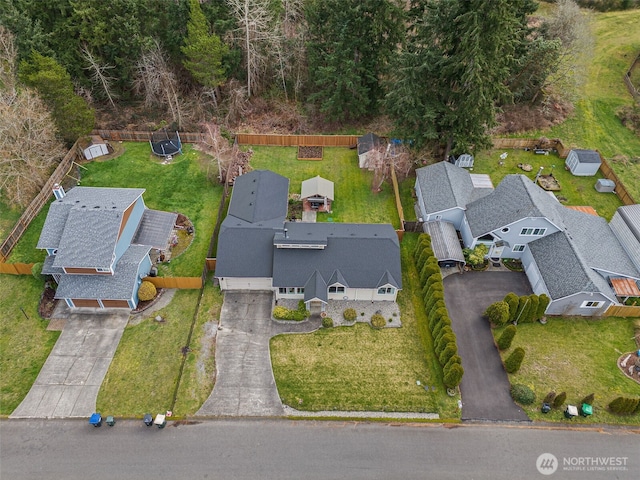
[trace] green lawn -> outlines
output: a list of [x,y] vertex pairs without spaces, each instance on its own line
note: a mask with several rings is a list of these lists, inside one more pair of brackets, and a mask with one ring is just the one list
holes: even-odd
[[16,222],[20,217],[22,213],[22,209],[18,208],[12,208],[3,202],[0,197],[0,244],[4,241],[11,231],[14,226]]
[[[576,106],[575,115],[563,123],[542,134],[550,138],[561,138],[567,147],[597,149],[608,159],[619,154],[629,159],[640,159],[640,137],[622,125],[616,116],[617,110],[624,105],[632,105],[634,101],[627,90],[622,78],[640,49],[640,9],[593,14],[594,22],[593,28],[596,39],[595,54],[589,66],[587,82]],[[640,203],[640,161],[626,165],[622,162],[610,161],[612,167],[630,191],[636,201]]]
[[[148,208],[182,213],[189,217],[195,226],[195,233],[193,242],[186,251],[167,265],[161,265],[160,274],[174,276],[199,276],[202,272],[203,265],[215,224],[219,202],[222,196],[222,187],[209,181],[206,174],[208,157],[196,151],[189,145],[185,146],[183,155],[175,157],[171,164],[165,166],[150,154],[149,144],[142,142],[125,143],[125,154],[107,161],[86,163],[87,170],[82,170],[82,186],[134,188],[145,188],[144,199]],[[49,208],[45,207],[31,224],[9,257],[9,262],[36,262],[44,259],[44,253],[35,248]]]
[[[503,360],[516,347],[523,347],[526,352],[521,369],[515,374],[510,375],[511,384],[520,383],[530,386],[535,392],[537,397],[534,405],[525,407],[526,412],[535,421],[563,421],[562,410],[555,410],[547,414],[540,413],[540,404],[549,391],[567,392],[567,404],[577,404],[590,393],[595,393],[594,413],[592,417],[573,419],[574,423],[611,423],[640,424],[640,413],[630,417],[612,415],[605,409],[609,402],[619,396],[640,396],[640,385],[625,377],[619,370],[616,362],[620,355],[636,349],[633,337],[633,318],[612,318],[598,320],[579,318],[550,318],[546,326],[536,323],[519,325],[511,349],[502,353]],[[494,334],[496,339],[503,329],[495,329]]]
[[269,169],[290,179],[289,194],[300,193],[302,181],[319,175],[334,182],[334,195],[333,212],[329,214],[318,213],[318,221],[330,221],[344,223],[391,223],[398,229],[400,224],[393,193],[393,189],[390,182],[385,182],[380,193],[372,193],[371,188],[373,173],[359,168],[356,151],[345,148],[324,148],[323,161],[305,161],[297,160],[297,147],[275,147],[251,146],[254,153],[250,161],[252,169]]
[[[425,353],[420,340],[417,325],[417,317],[424,314],[419,297],[416,293],[419,288],[417,276],[411,255],[412,248],[415,244],[415,235],[406,235],[402,244],[403,286],[398,302],[401,308],[402,328],[375,330],[366,324],[330,329],[322,329],[311,334],[283,335],[271,339],[271,355],[274,373],[279,392],[285,403],[301,410],[319,411],[326,410],[437,412],[443,418],[457,418],[456,401],[447,396],[441,381],[441,371],[431,351]],[[423,385],[436,386],[436,391],[425,392]],[[423,386],[415,384],[419,380]]]
[[[147,412],[158,413],[171,408],[183,358],[183,349],[187,342],[200,291],[196,290],[178,290],[170,304],[161,310],[146,315],[142,314],[144,319],[137,324],[135,317],[126,328],[99,394],[97,404],[98,410],[121,416],[139,416]],[[185,382],[180,385],[176,413],[182,415],[194,413],[211,391],[213,382],[212,365],[213,348],[206,350],[200,344],[206,322],[217,321],[217,314],[221,300],[213,287],[207,287],[203,299],[203,308],[196,321],[191,345],[184,371]],[[154,320],[157,314],[166,320],[161,323]]]
[[31,276],[0,275],[0,415],[9,415],[16,408],[26,395],[59,336],[60,332],[46,330],[47,322],[39,317],[38,312],[39,299],[43,289],[43,282],[35,279]]
[[[472,173],[482,173],[489,174],[496,187],[504,176],[517,173],[526,175],[533,181],[540,167],[544,167],[542,173],[547,174],[551,172],[558,181],[561,187],[560,191],[554,192],[564,205],[583,206],[591,206],[596,209],[599,215],[610,220],[618,207],[622,205],[618,197],[612,193],[601,193],[595,190],[594,186],[598,178],[604,178],[600,172],[594,177],[584,177],[574,176],[564,168],[564,160],[553,154],[547,155],[537,155],[532,152],[527,152],[523,150],[508,150],[492,150],[484,151],[476,155]],[[522,164],[531,164],[534,169],[530,172],[526,172],[516,166]],[[509,154],[504,161],[504,165],[500,165],[500,155],[504,152]]]

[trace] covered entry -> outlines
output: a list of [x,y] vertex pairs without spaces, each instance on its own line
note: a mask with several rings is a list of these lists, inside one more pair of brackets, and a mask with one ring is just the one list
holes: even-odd
[[423,227],[424,232],[431,236],[431,245],[440,267],[461,267],[466,264],[457,232],[453,223],[443,221],[426,222]]

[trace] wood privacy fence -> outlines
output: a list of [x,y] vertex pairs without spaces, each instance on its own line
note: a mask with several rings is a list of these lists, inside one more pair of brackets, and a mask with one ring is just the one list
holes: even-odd
[[31,270],[34,264],[32,263],[27,264],[25,263],[0,263],[0,274],[26,275],[30,275],[32,273]]
[[615,191],[617,195],[620,199],[625,205],[630,205],[637,204],[633,198],[622,182],[615,173],[612,169],[607,161],[600,155],[601,160],[601,164],[600,169],[605,177],[615,183]]
[[[533,138],[493,138],[493,149],[533,149],[540,145],[540,140]],[[560,158],[565,158],[568,156],[570,149],[565,147],[561,140],[557,139],[550,140],[550,146],[556,150]]]
[[[95,130],[91,133],[95,135],[100,135],[103,139],[111,141],[124,141],[145,142],[149,142],[150,139],[153,132],[149,131],[97,130]],[[196,143],[201,142],[204,138],[204,134],[199,132],[179,132],[180,138],[182,143]]]
[[145,277],[144,280],[153,283],[156,287],[161,288],[190,289],[200,289],[203,285],[203,277]]
[[357,145],[358,136],[354,135],[287,135],[265,134],[237,134],[236,137],[238,144],[243,145],[287,146],[312,146],[335,147],[353,147]]
[[604,312],[603,316],[606,317],[616,316],[617,317],[640,317],[640,306],[612,305]]
[[630,93],[639,104],[640,102],[640,91],[636,88],[631,79],[632,71],[633,73],[634,68],[640,68],[640,54],[638,54],[634,61],[628,70],[625,74],[623,78],[626,85]]
[[36,197],[31,202],[24,212],[0,247],[0,263],[5,262],[11,252],[32,220],[38,215],[44,205],[48,202],[52,195],[52,190],[55,184],[61,182],[71,169],[73,163],[83,159],[83,152],[77,140],[62,160]]

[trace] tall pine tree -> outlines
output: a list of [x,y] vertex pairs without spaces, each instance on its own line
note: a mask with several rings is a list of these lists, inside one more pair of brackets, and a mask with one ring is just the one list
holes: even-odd
[[445,145],[445,159],[452,149],[460,153],[472,147],[483,147],[489,144],[488,130],[496,124],[495,115],[499,104],[510,100],[511,94],[506,83],[512,72],[518,52],[526,34],[526,15],[532,8],[531,0],[420,0],[412,3],[412,21],[408,33],[407,46],[399,57],[391,79],[393,87],[387,98],[387,107],[400,131],[418,141],[437,140]]

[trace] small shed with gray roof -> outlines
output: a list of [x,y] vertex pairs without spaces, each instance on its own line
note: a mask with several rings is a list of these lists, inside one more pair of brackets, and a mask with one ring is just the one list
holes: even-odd
[[305,204],[304,207],[314,210],[329,212],[331,211],[331,206],[334,199],[334,184],[333,182],[323,178],[318,175],[318,176],[303,181],[301,187],[301,198]]
[[565,161],[565,165],[571,172],[574,176],[594,176],[599,170],[601,163],[600,155],[596,150],[574,149],[569,152],[569,153]]
[[359,164],[359,168],[369,168],[369,153],[377,149],[381,145],[382,141],[380,137],[373,133],[369,133],[357,139],[357,145]]

